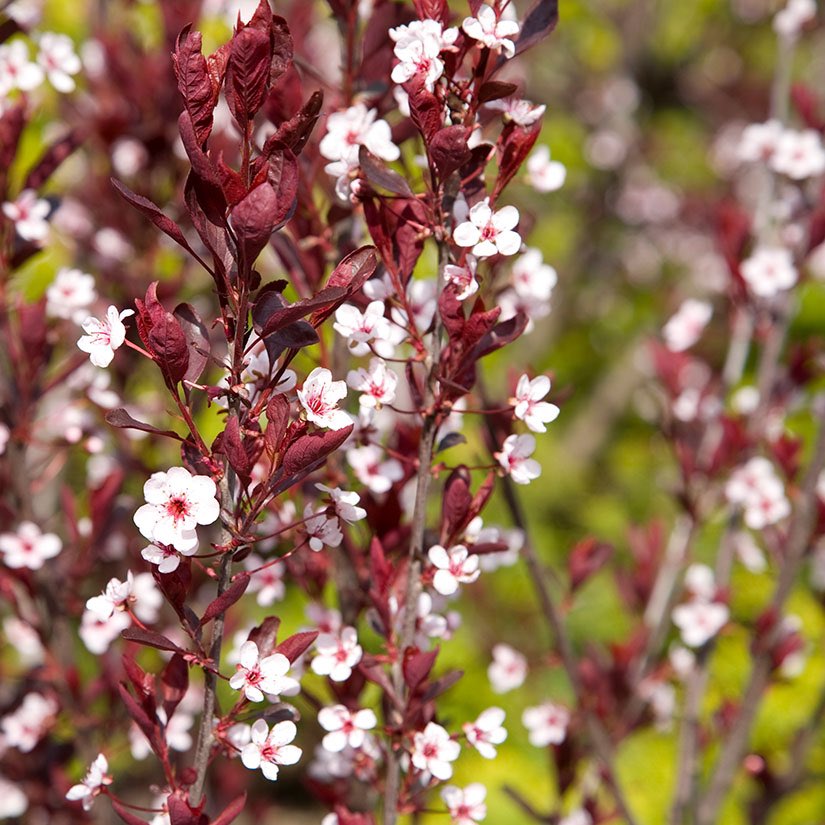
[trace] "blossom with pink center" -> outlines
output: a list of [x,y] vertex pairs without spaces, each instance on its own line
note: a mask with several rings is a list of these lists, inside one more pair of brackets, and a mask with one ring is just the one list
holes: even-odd
[[775,15],[773,22],[774,31],[781,37],[791,40],[796,39],[804,25],[816,17],[817,7],[815,0],[789,0],[786,6]]
[[359,399],[359,404],[363,407],[378,409],[385,404],[391,404],[395,399],[398,378],[382,358],[371,358],[368,369],[361,368],[349,371],[347,378],[347,383],[349,387],[362,393]]
[[316,640],[316,655],[313,659],[311,665],[312,669],[316,674],[329,677],[331,681],[340,682],[346,681],[350,677],[352,670],[362,658],[363,651],[358,642],[356,630],[352,627],[346,626],[338,633],[321,633]]
[[773,119],[763,123],[749,124],[743,131],[737,148],[737,152],[739,160],[746,163],[769,161],[775,150],[783,129],[781,121]]
[[316,488],[329,495],[336,515],[340,519],[350,524],[365,518],[367,514],[364,508],[357,506],[361,496],[354,492],[331,488],[321,483],[316,483]]
[[502,694],[519,687],[523,684],[526,678],[528,669],[526,657],[518,651],[508,645],[501,643],[494,646],[492,650],[493,659],[487,670],[488,679],[494,692]]
[[751,256],[742,262],[740,269],[742,276],[751,292],[756,296],[769,299],[794,286],[798,279],[798,273],[793,261],[792,253],[784,247],[773,247],[761,246],[754,251]]
[[566,179],[566,168],[561,162],[551,160],[549,147],[545,145],[539,145],[529,156],[526,163],[527,179],[530,185],[537,191],[541,193],[547,193],[557,191],[563,186]]
[[668,320],[663,329],[663,335],[667,348],[674,352],[682,352],[693,346],[699,339],[704,329],[712,316],[712,307],[710,303],[693,299],[688,299],[682,303],[677,312]]
[[15,201],[3,203],[2,208],[3,214],[14,223],[16,233],[25,241],[38,242],[44,241],[47,237],[49,232],[49,224],[47,218],[51,210],[51,206],[47,200],[39,198],[34,190],[28,189],[21,192]]
[[519,212],[514,206],[506,206],[494,212],[489,203],[488,197],[472,206],[466,216],[466,220],[459,222],[453,232],[453,240],[458,246],[472,248],[472,253],[478,258],[486,258],[498,254],[506,256],[516,254],[521,247],[522,241],[520,235],[513,230],[519,221]]
[[485,819],[487,812],[485,801],[486,795],[486,787],[480,783],[471,783],[463,789],[452,785],[444,787],[439,794],[447,807],[453,825],[472,825]]
[[437,568],[433,578],[433,587],[439,593],[446,596],[451,595],[457,592],[459,583],[471,583],[477,580],[480,574],[478,556],[469,554],[467,547],[463,545],[456,545],[446,550],[442,545],[435,545],[429,549],[428,554],[429,561]]
[[700,599],[695,599],[687,603],[676,606],[672,613],[673,622],[679,628],[682,640],[685,645],[694,648],[702,647],[719,632],[729,619],[729,611],[726,605],[719,602],[710,602]]
[[103,593],[87,600],[86,608],[102,621],[109,619],[115,611],[127,609],[129,600],[132,595],[133,585],[133,574],[128,570],[126,580],[122,581],[114,577],[109,580]]
[[346,453],[346,459],[359,481],[363,484],[374,494],[380,494],[388,492],[394,483],[401,480],[404,475],[403,467],[397,459],[391,458],[387,459],[383,450],[377,445],[372,444],[359,447],[350,448]]
[[25,92],[32,91],[43,82],[44,74],[40,66],[30,60],[28,47],[25,41],[19,39],[0,45],[0,97],[4,96],[11,90],[18,89]]
[[414,734],[413,747],[411,754],[411,764],[419,770],[427,772],[437,779],[443,781],[451,778],[453,771],[452,763],[457,759],[460,753],[460,744],[452,738],[446,729],[434,722],[429,722],[423,731],[419,731]]
[[102,619],[93,612],[86,610],[82,616],[78,634],[86,647],[93,654],[100,655],[106,652],[110,646],[120,635],[122,631],[131,626],[132,620],[129,614],[123,611],[116,611],[107,619]]
[[813,129],[802,130],[784,129],[777,141],[775,148],[770,160],[770,166],[776,172],[796,180],[803,180],[820,175],[825,171],[825,148],[819,133]]
[[52,726],[59,709],[58,705],[54,698],[37,693],[28,693],[18,708],[0,720],[0,735],[5,746],[15,748],[22,753],[31,752]]
[[271,730],[263,719],[258,719],[251,727],[251,741],[241,749],[241,760],[245,767],[252,770],[260,769],[266,779],[274,781],[278,778],[279,766],[296,764],[302,755],[302,749],[290,744],[297,736],[297,727],[292,721],[286,721],[275,724]]
[[63,267],[59,270],[53,282],[46,291],[46,311],[49,316],[73,321],[81,325],[88,317],[90,308],[97,298],[93,276],[80,270]]
[[213,480],[207,476],[190,474],[185,468],[173,467],[167,471],[154,473],[144,485],[144,495],[147,503],[139,508],[134,516],[134,521],[143,536],[157,544],[170,545],[180,552],[188,553],[197,547],[196,526],[212,524],[220,516],[220,505],[215,497],[217,489]]
[[284,598],[285,592],[284,576],[287,568],[283,562],[274,562],[260,569],[265,563],[263,559],[256,555],[252,554],[243,561],[245,566],[248,571],[257,570],[252,575],[247,592],[257,593],[257,602],[259,606],[267,607]]
[[514,406],[514,413],[515,417],[525,422],[529,429],[535,432],[546,432],[546,424],[555,420],[558,416],[560,411],[557,405],[542,400],[551,389],[551,380],[546,376],[539,376],[531,380],[526,374],[521,376],[517,385],[515,397],[510,401]]
[[44,32],[38,39],[39,52],[37,57],[37,61],[56,90],[63,93],[68,93],[74,90],[76,85],[72,75],[76,75],[81,69],[81,61],[75,52],[72,40],[66,35],[50,32]]
[[383,300],[373,300],[368,304],[363,313],[354,305],[344,304],[336,310],[333,328],[346,339],[348,348],[353,355],[364,355],[369,353],[371,341],[379,354],[388,356],[392,354],[392,345],[387,349],[391,333],[389,320],[384,317],[385,305]]
[[304,511],[304,529],[307,534],[310,549],[316,552],[320,552],[324,546],[338,547],[343,539],[343,535],[337,517],[328,517],[327,510],[324,506],[314,514],[312,505],[308,504]]
[[487,4],[482,4],[475,17],[466,17],[461,25],[466,35],[478,41],[480,46],[486,47],[494,51],[501,51],[506,58],[512,58],[515,53],[515,44],[511,38],[519,33],[519,24],[512,20],[499,19],[495,10]]
[[104,792],[104,788],[112,783],[113,779],[108,773],[109,766],[106,757],[102,754],[98,754],[97,758],[92,762],[86,775],[81,782],[72,786],[66,794],[66,799],[73,801],[81,801],[83,809],[87,811],[91,809],[97,796]]
[[254,641],[247,641],[240,648],[240,662],[236,666],[236,672],[230,679],[229,686],[236,690],[242,690],[247,700],[254,702],[263,702],[265,693],[269,696],[278,696],[287,691],[295,690],[298,686],[297,680],[287,676],[290,666],[289,660],[282,653],[274,653],[260,659],[258,647]]
[[463,730],[469,744],[475,748],[481,756],[487,759],[494,759],[497,754],[496,747],[507,739],[507,732],[503,725],[505,717],[505,711],[497,707],[491,707],[482,712],[474,722],[463,724]]
[[534,248],[528,248],[514,263],[512,269],[512,277],[513,287],[518,296],[528,305],[548,301],[558,280],[556,269],[544,262],[541,252]]
[[[488,108],[502,112],[504,122],[512,122],[523,127],[529,127],[539,121],[546,111],[546,105],[536,105],[527,100],[516,97],[508,97],[487,103]],[[549,161],[549,148],[546,155]],[[564,166],[561,171],[564,172]]]
[[318,721],[321,727],[328,732],[322,740],[323,747],[328,751],[335,753],[342,751],[348,746],[357,750],[363,745],[367,731],[373,729],[377,724],[376,714],[371,709],[361,709],[354,712],[341,704],[331,706],[322,708],[318,713]]
[[337,430],[350,426],[352,420],[346,412],[338,408],[338,402],[346,397],[347,390],[345,381],[333,381],[331,372],[327,369],[319,367],[312,370],[305,380],[302,389],[297,391],[298,398],[305,411],[308,420],[320,427]]
[[541,467],[539,463],[530,457],[533,453],[536,445],[535,438],[529,434],[519,435],[514,434],[507,437],[503,443],[501,451],[494,454],[500,465],[516,484],[526,485],[541,475]]
[[3,556],[3,563],[8,567],[13,569],[26,568],[33,570],[40,569],[46,560],[53,558],[62,551],[62,542],[56,534],[50,533],[43,533],[37,525],[27,520],[19,524],[16,531],[0,534],[0,552]]
[[733,472],[725,487],[725,495],[730,503],[742,507],[744,511],[745,524],[752,529],[760,530],[769,525],[776,523],[790,514],[791,509],[782,481],[777,475],[771,462],[766,458],[758,456],[751,459],[744,465]]
[[470,297],[478,291],[478,282],[476,279],[476,273],[477,261],[474,255],[468,253],[465,257],[465,262],[463,266],[452,264],[447,264],[444,268],[444,275],[447,283],[451,284],[456,288],[458,300],[464,300]]
[[531,744],[537,747],[543,747],[560,744],[564,741],[570,719],[569,712],[563,707],[548,701],[538,706],[526,708],[522,716],[522,722],[528,731],[528,738]]
[[390,125],[385,121],[377,118],[377,110],[368,108],[361,102],[344,110],[330,114],[327,120],[327,131],[319,145],[319,150],[322,156],[333,161],[344,160],[357,166],[359,146],[364,146],[373,154],[386,161],[395,161],[400,155],[400,150],[392,141]]
[[180,552],[169,546],[150,544],[141,551],[142,558],[148,562],[157,566],[159,571],[164,574],[173,572],[179,567],[181,556],[192,556],[197,550],[197,542],[185,552]]
[[82,327],[86,334],[78,340],[77,345],[80,350],[89,354],[91,363],[102,368],[108,367],[114,356],[114,352],[125,342],[126,330],[122,320],[134,314],[133,310],[127,309],[119,312],[115,306],[110,306],[107,311],[107,316],[103,321],[90,316],[83,322]]

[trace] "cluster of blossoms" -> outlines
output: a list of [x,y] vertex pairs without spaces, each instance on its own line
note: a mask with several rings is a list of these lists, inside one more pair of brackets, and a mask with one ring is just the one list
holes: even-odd
[[72,40],[67,35],[50,32],[43,32],[36,39],[37,52],[35,60],[31,60],[30,45],[26,38],[17,38],[0,45],[0,111],[5,108],[6,100],[14,90],[28,93],[33,92],[47,79],[56,90],[62,93],[73,92],[76,86],[74,78],[81,70],[81,61],[75,52]]
[[769,120],[763,123],[751,124],[744,129],[738,149],[739,158],[744,163],[756,163],[767,164],[772,171],[795,181],[801,181],[821,175],[825,170],[825,146],[819,133],[813,129],[797,130],[786,127],[778,120]]

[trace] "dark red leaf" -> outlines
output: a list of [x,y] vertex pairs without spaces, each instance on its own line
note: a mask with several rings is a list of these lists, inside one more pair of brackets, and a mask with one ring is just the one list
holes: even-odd
[[128,641],[135,642],[146,646],[183,654],[187,652],[162,634],[153,631],[132,626],[121,631],[121,637]]
[[270,27],[272,44],[272,54],[270,70],[270,85],[276,83],[289,69],[292,64],[293,54],[293,40],[286,20],[279,16],[273,16]]
[[274,230],[278,227],[291,209],[292,200],[287,208],[271,184],[265,182],[252,189],[234,208],[231,213],[231,224],[237,235],[239,244],[247,266],[251,266],[267,243]]
[[413,193],[406,179],[397,172],[391,169],[379,158],[371,153],[364,145],[359,148],[359,165],[368,182],[375,188],[387,190],[393,194],[405,197],[412,197]]
[[170,795],[167,799],[167,804],[169,815],[170,825],[208,825],[209,821],[208,817],[200,812],[199,808],[193,809],[186,801],[175,795]]
[[342,288],[346,292],[334,301],[328,302],[327,306],[316,311],[310,319],[312,326],[316,328],[327,318],[350,296],[357,292],[376,270],[378,263],[375,247],[369,245],[363,246],[348,254],[335,268],[329,278],[322,294],[333,294],[327,290]]
[[227,207],[226,200],[217,170],[202,149],[195,133],[191,118],[188,111],[184,110],[178,119],[178,123],[181,139],[192,167],[191,182],[199,204],[206,218],[217,226],[224,226]]
[[235,35],[232,40],[225,80],[225,96],[230,109],[242,132],[246,130],[248,124],[263,104],[269,86],[272,55],[271,33],[249,25]]
[[187,303],[181,303],[175,309],[173,314],[180,324],[187,342],[189,356],[187,369],[183,379],[184,383],[197,381],[208,363],[210,350],[209,335],[205,325],[192,305]]
[[523,127],[513,123],[508,124],[504,129],[498,142],[499,160],[499,171],[491,198],[494,202],[514,176],[518,173],[537,140],[542,124],[540,120],[531,126]]
[[125,684],[121,683],[118,687],[121,700],[130,716],[146,737],[153,751],[157,754],[163,753],[164,744],[160,735],[159,725],[156,718],[151,718],[142,704],[138,703],[129,691]]
[[442,500],[442,520],[440,542],[449,545],[452,541],[467,524],[472,500],[470,488],[470,474],[466,467],[460,465],[450,475],[445,485]]
[[444,128],[437,132],[428,144],[428,153],[441,179],[443,181],[469,161],[471,154],[467,143],[468,135],[468,129],[459,125]]
[[250,577],[248,573],[242,572],[236,576],[233,582],[225,591],[209,604],[200,620],[201,627],[224,612],[242,597],[250,582]]
[[138,330],[145,345],[160,367],[170,387],[181,381],[186,374],[189,363],[189,350],[187,340],[180,323],[172,314],[164,309],[157,297],[157,282],[153,282],[147,290],[144,301],[136,301],[138,312]]
[[290,636],[275,647],[275,652],[282,653],[292,664],[301,657],[310,647],[319,635],[318,631],[303,631]]
[[271,654],[275,649],[278,630],[280,626],[280,619],[276,616],[271,616],[266,618],[262,624],[254,628],[248,635],[248,640],[255,642],[258,648],[260,657],[265,657]]
[[179,35],[173,57],[173,63],[179,90],[184,100],[184,104],[190,116],[196,138],[202,146],[211,134],[213,123],[213,112],[218,99],[218,90],[210,76],[206,59],[201,52],[202,36],[200,32],[192,32],[187,25]]
[[163,696],[163,707],[168,720],[172,717],[176,708],[185,695],[188,688],[189,680],[188,665],[182,655],[177,654],[172,657],[163,670],[161,677]]
[[577,544],[572,550],[568,558],[568,570],[570,577],[570,591],[574,592],[605,565],[613,553],[613,546],[599,541],[592,537],[588,537]]
[[430,651],[421,651],[415,647],[411,647],[404,650],[403,667],[403,671],[404,679],[411,692],[415,690],[421,682],[427,678],[432,669],[439,651],[438,647]]
[[301,436],[285,450],[282,466],[285,479],[282,483],[289,487],[301,480],[320,466],[329,454],[333,452],[344,443],[354,428],[350,426],[339,430],[329,430]]
[[290,418],[290,404],[288,400],[282,393],[271,398],[267,404],[266,410],[267,426],[265,432],[265,448],[271,457],[281,451],[284,437],[286,433]]
[[530,48],[552,33],[558,22],[558,0],[537,0],[533,7],[529,10],[522,23],[518,39],[515,43],[515,55],[519,54]]
[[481,86],[478,95],[478,99],[481,104],[508,97],[514,94],[518,89],[517,85],[512,83],[497,81],[488,81]]
[[7,174],[15,158],[19,141],[26,124],[26,117],[27,103],[21,99],[17,104],[7,107],[0,115],[0,183],[0,195],[6,201],[8,194],[6,186]]
[[459,670],[451,670],[443,676],[431,682],[424,692],[421,698],[423,702],[429,702],[445,692],[460,680],[463,675],[463,671]]
[[232,801],[225,809],[212,820],[211,825],[230,825],[244,810],[246,803],[247,795],[244,793]]
[[167,430],[161,430],[143,422],[136,420],[124,408],[117,408],[107,412],[104,419],[112,426],[119,428],[140,430],[146,432],[157,435],[161,435],[183,441],[184,439],[175,432]]
[[424,138],[426,144],[430,144],[434,137],[444,126],[444,108],[435,95],[426,88],[422,79],[417,75],[404,86],[409,96],[409,105],[412,119],[417,128]]
[[[276,332],[284,330],[297,321],[314,312],[317,314],[332,307],[332,311],[346,299],[348,292],[344,287],[328,287],[323,289],[313,297],[291,304],[285,304],[279,307],[269,296],[267,303],[270,311],[266,320],[261,326],[259,336],[264,339]],[[264,312],[262,309],[259,314],[259,318],[263,316]]]
[[73,153],[82,143],[82,137],[78,132],[74,131],[51,144],[27,175],[23,188],[38,190],[51,176],[67,157]]

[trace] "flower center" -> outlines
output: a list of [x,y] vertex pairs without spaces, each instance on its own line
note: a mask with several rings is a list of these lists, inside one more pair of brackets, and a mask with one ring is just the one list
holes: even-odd
[[190,509],[190,505],[186,497],[181,495],[170,498],[166,504],[166,513],[176,522],[183,519],[189,515]]

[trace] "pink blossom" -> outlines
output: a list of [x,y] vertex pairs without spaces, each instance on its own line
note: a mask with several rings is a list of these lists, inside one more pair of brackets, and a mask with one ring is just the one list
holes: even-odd
[[391,404],[395,399],[398,378],[382,358],[371,358],[368,369],[361,368],[349,371],[347,378],[347,383],[349,387],[362,393],[359,400],[361,407],[378,408],[385,404]]
[[[546,105],[536,105],[527,100],[516,97],[509,97],[503,99],[492,101],[487,104],[488,108],[502,112],[504,121],[511,122],[523,127],[528,127],[539,121],[546,111]],[[546,153],[549,161],[549,148]],[[565,167],[561,167],[563,173]]]
[[411,762],[414,767],[421,771],[425,771],[437,779],[443,781],[451,778],[453,771],[452,763],[457,759],[460,753],[460,746],[458,742],[451,738],[447,730],[434,722],[429,722],[423,731],[419,731],[414,734]]
[[366,446],[350,448],[346,453],[347,462],[353,470],[358,480],[368,488],[373,494],[381,494],[389,491],[394,483],[401,480],[404,474],[403,468],[399,461],[393,458],[385,459],[384,451],[378,445],[366,445]]
[[391,39],[395,42],[394,55],[399,61],[392,70],[391,79],[398,84],[406,83],[415,76],[420,77],[428,90],[433,91],[437,80],[441,77],[445,64],[439,59],[440,51],[451,48],[458,35],[458,29],[454,28],[444,30],[440,22],[430,19],[412,21],[407,25],[391,28],[388,33]]
[[263,719],[258,719],[251,727],[251,741],[242,748],[241,759],[245,767],[252,770],[260,769],[266,779],[274,781],[278,778],[279,766],[296,764],[302,755],[302,749],[290,744],[297,735],[296,725],[289,720],[275,724],[271,730]]
[[283,654],[277,653],[261,658],[255,641],[247,641],[241,646],[240,661],[236,666],[236,672],[230,679],[229,686],[236,690],[242,690],[247,700],[254,702],[262,702],[265,694],[276,697],[287,691],[294,690],[298,685],[296,680],[286,675],[290,668],[290,662]]
[[738,157],[743,162],[757,162],[769,160],[776,148],[779,139],[783,131],[783,127],[781,121],[773,119],[764,123],[750,124],[743,130],[738,147]]
[[180,552],[187,553],[197,546],[196,526],[212,524],[220,516],[220,506],[216,498],[217,487],[212,479],[202,475],[193,476],[185,468],[174,467],[167,471],[154,473],[144,485],[144,494],[147,503],[139,508],[134,516],[134,521],[143,536],[157,544],[170,545]]
[[131,626],[132,620],[128,613],[121,611],[114,612],[108,619],[102,619],[94,613],[87,610],[82,615],[78,634],[86,647],[90,652],[99,655],[105,653],[114,640],[118,638],[123,630]]
[[280,562],[271,563],[262,569],[258,569],[265,563],[263,559],[254,554],[249,556],[243,561],[247,570],[256,570],[252,575],[247,592],[257,593],[257,602],[259,606],[265,607],[270,606],[277,601],[281,601],[285,595],[285,585],[283,579],[286,572],[286,567],[284,563]]
[[550,390],[551,386],[550,379],[546,376],[539,376],[531,380],[527,375],[522,375],[518,383],[515,396],[511,401],[514,405],[514,413],[517,418],[524,421],[531,431],[538,432],[546,432],[546,424],[555,420],[558,416],[560,411],[557,405],[542,401]]
[[179,552],[172,547],[165,545],[150,544],[141,551],[142,558],[151,564],[157,565],[159,572],[164,573],[170,573],[175,571],[179,566],[181,556],[190,556],[196,553],[197,549],[197,543],[196,543],[184,552]]
[[485,801],[486,795],[486,787],[480,783],[471,783],[462,789],[452,785],[444,787],[439,794],[447,807],[453,825],[472,825],[485,819],[487,812]]
[[73,76],[81,70],[81,62],[75,51],[71,39],[66,35],[49,32],[44,32],[38,39],[39,52],[37,57],[37,61],[45,72],[50,82],[58,92],[68,93],[74,90],[76,86]]
[[318,721],[321,727],[328,732],[323,739],[323,747],[330,752],[339,752],[348,746],[356,749],[361,747],[365,739],[365,732],[374,728],[377,724],[376,714],[371,709],[362,709],[353,712],[341,704],[331,706],[322,708],[318,714]]
[[773,22],[773,28],[779,36],[791,40],[797,38],[804,25],[816,17],[817,8],[815,0],[789,0],[786,6],[775,15]]
[[453,232],[453,238],[458,247],[472,247],[472,253],[478,258],[486,258],[498,254],[509,256],[518,252],[522,243],[520,235],[512,229],[519,223],[519,212],[514,206],[506,206],[493,212],[489,204],[489,199],[485,198],[470,208],[465,220],[457,225]]
[[679,628],[683,642],[690,647],[696,648],[701,647],[714,637],[727,622],[729,618],[729,611],[726,605],[718,602],[711,602],[697,599],[675,607],[672,614],[673,623]]
[[331,372],[327,369],[319,367],[314,369],[307,377],[301,389],[297,391],[298,398],[305,411],[308,420],[320,427],[337,430],[350,426],[352,421],[348,414],[337,407],[339,401],[346,397],[347,391],[345,381],[333,381]]
[[44,76],[42,69],[35,63],[30,61],[28,46],[24,40],[17,39],[0,46],[0,96],[5,96],[10,90],[17,89],[26,92],[32,91],[43,82]]
[[304,516],[305,520],[304,527],[308,537],[310,549],[316,552],[320,552],[324,546],[335,547],[340,546],[343,536],[337,518],[328,516],[324,506],[313,515],[313,506],[309,504],[305,507]]
[[475,748],[481,756],[487,759],[494,759],[497,754],[496,747],[507,739],[507,732],[503,725],[506,713],[501,708],[491,707],[482,712],[474,722],[464,724],[463,729],[469,744]]
[[332,505],[338,518],[350,524],[354,523],[365,518],[367,514],[364,508],[357,506],[361,496],[354,492],[331,488],[321,483],[317,483],[316,488],[327,493],[330,497]]
[[352,355],[364,355],[370,352],[369,344],[373,342],[377,352],[386,356],[392,355],[392,345],[387,351],[387,343],[390,336],[390,322],[384,317],[385,307],[383,300],[372,300],[362,314],[354,305],[344,304],[336,310],[333,328],[347,340],[347,345]]
[[494,454],[499,463],[516,484],[526,485],[541,475],[541,467],[539,463],[530,457],[535,449],[536,444],[534,436],[526,435],[510,435],[504,441],[501,451]]
[[107,311],[107,317],[102,321],[92,317],[87,318],[82,325],[85,335],[80,338],[77,343],[78,348],[90,354],[90,362],[96,366],[103,368],[107,367],[113,359],[115,350],[119,348],[125,340],[126,332],[123,319],[135,314],[133,310],[127,309],[118,313],[116,306],[110,306]]
[[548,701],[538,706],[528,707],[522,715],[522,721],[528,732],[528,737],[531,744],[537,747],[544,747],[551,744],[557,745],[564,741],[570,718],[569,712],[565,708]]
[[825,171],[825,148],[819,133],[814,128],[801,131],[789,129],[784,129],[778,139],[775,148],[770,160],[771,167],[774,171],[796,180],[803,180],[820,175]]
[[350,677],[353,668],[361,660],[363,653],[362,649],[358,642],[356,630],[352,627],[346,626],[338,633],[321,633],[316,640],[316,648],[317,654],[313,659],[311,665],[312,669],[316,674],[329,677],[331,681],[338,682],[346,681]]
[[524,252],[514,263],[512,269],[512,275],[513,287],[519,297],[528,305],[548,301],[558,280],[556,269],[544,262],[540,250],[533,248],[527,248]]
[[446,281],[454,286],[458,292],[457,296],[458,300],[464,300],[470,297],[476,293],[478,289],[478,283],[476,279],[476,272],[477,260],[472,254],[468,253],[465,257],[465,262],[463,266],[452,264],[447,264],[444,268],[444,274]]
[[77,269],[61,268],[58,272],[53,283],[49,286],[46,292],[47,303],[46,312],[51,317],[66,319],[81,324],[88,318],[89,309],[97,298],[93,276]]
[[781,292],[794,286],[798,279],[798,274],[793,262],[793,257],[790,251],[783,247],[773,247],[761,246],[754,251],[751,256],[742,262],[740,269],[742,276],[751,292],[758,297],[767,298],[773,298]]
[[40,569],[46,560],[53,558],[62,551],[62,542],[56,534],[50,533],[43,533],[37,525],[27,520],[19,524],[16,532],[9,532],[0,534],[0,551],[3,555],[3,563],[8,567],[13,569],[26,568],[33,570]]
[[23,753],[27,753],[33,750],[53,724],[59,708],[54,698],[37,693],[28,693],[15,711],[0,720],[0,732],[5,745],[16,749]]
[[47,200],[38,198],[37,194],[34,190],[28,189],[21,192],[15,201],[3,203],[2,208],[3,213],[9,220],[13,222],[17,233],[23,240],[34,242],[41,242],[47,238],[49,231],[49,225],[47,218],[51,210],[51,206]]
[[477,580],[480,574],[479,565],[479,557],[475,555],[469,555],[467,548],[463,545],[457,545],[447,549],[440,545],[435,545],[428,550],[428,559],[436,569],[433,581],[433,586],[438,593],[447,596],[457,592],[459,583],[471,583]]
[[91,809],[97,796],[104,792],[104,788],[112,783],[113,779],[108,773],[108,762],[103,754],[98,754],[81,783],[73,785],[66,794],[66,799],[73,801],[82,801],[83,809],[87,811]]
[[480,45],[484,46],[494,51],[502,51],[505,57],[510,58],[515,55],[515,45],[511,38],[519,32],[519,26],[517,22],[510,20],[499,20],[495,10],[487,4],[483,4],[479,9],[475,17],[465,17],[461,27],[468,36],[478,41]]
[[523,654],[508,645],[501,643],[494,646],[492,652],[493,660],[489,666],[487,672],[493,691],[502,694],[519,687],[524,683],[528,670],[527,661]]
[[667,348],[674,352],[681,352],[693,346],[699,339],[712,314],[712,306],[708,302],[689,299],[682,303],[677,312],[668,320],[663,329],[663,335]]
[[537,191],[541,193],[547,193],[557,191],[563,186],[566,179],[566,167],[559,162],[551,160],[549,147],[545,145],[539,145],[531,154],[526,161],[527,178],[530,185]]

